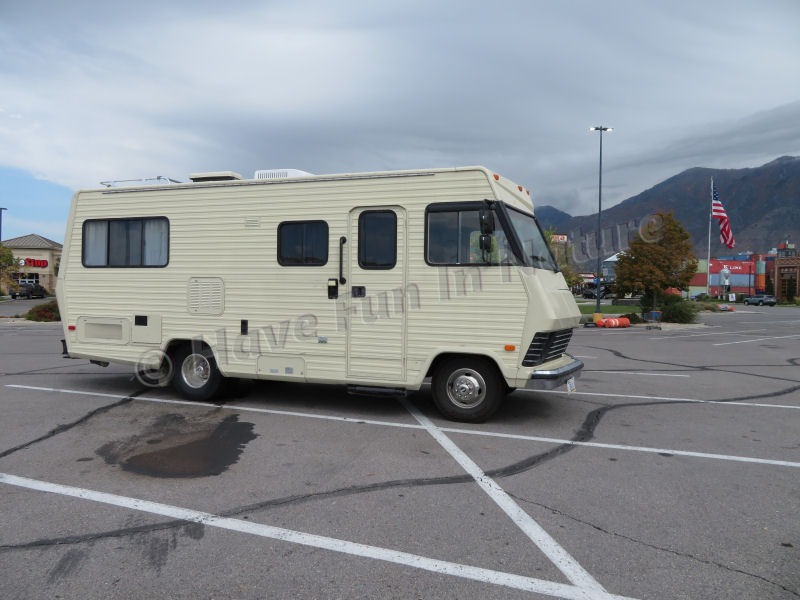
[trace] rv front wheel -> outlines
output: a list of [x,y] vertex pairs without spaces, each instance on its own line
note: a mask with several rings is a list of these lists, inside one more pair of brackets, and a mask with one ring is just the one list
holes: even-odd
[[474,357],[453,357],[442,362],[432,376],[432,394],[437,407],[445,417],[455,420],[469,422],[482,422],[494,413],[499,407],[504,396],[503,382],[496,368],[490,361]]
[[218,369],[212,352],[209,347],[194,348],[190,345],[185,345],[176,352],[175,359],[175,371],[172,384],[181,395],[188,399],[196,401],[206,401],[212,398],[220,387],[222,377]]

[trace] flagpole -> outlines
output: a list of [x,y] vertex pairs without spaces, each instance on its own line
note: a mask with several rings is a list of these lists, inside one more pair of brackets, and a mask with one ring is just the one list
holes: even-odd
[[706,295],[709,296],[711,267],[710,262],[711,231],[713,208],[713,193],[714,189],[713,176],[711,178],[710,201],[708,225],[707,252],[707,278]]

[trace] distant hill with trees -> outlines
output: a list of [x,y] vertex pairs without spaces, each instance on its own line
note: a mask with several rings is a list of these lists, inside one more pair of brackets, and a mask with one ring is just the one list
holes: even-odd
[[[783,156],[760,167],[741,169],[692,168],[670,178],[645,191],[603,211],[602,259],[627,247],[631,234],[656,213],[672,211],[675,217],[690,234],[692,246],[697,258],[705,258],[710,204],[710,178],[714,178],[719,197],[729,217],[736,244],[735,249],[729,249],[720,243],[717,222],[712,223],[711,256],[728,255],[748,251],[765,253],[785,240],[800,242],[800,157]],[[575,246],[575,263],[589,270],[596,259],[596,238],[597,214],[572,217],[555,207],[541,206],[535,210],[544,228],[552,226],[559,233],[568,235]]]

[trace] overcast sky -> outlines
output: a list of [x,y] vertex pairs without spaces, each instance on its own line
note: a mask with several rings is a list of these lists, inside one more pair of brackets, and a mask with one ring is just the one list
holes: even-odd
[[616,128],[603,138],[603,206],[611,206],[689,167],[754,167],[782,155],[800,155],[800,3],[796,0],[646,2],[634,0],[427,1],[155,2],[49,2],[0,0],[0,205],[9,209],[3,216],[3,239],[36,232],[61,241],[71,190],[97,186],[100,180],[163,176],[184,180],[195,171],[234,170],[250,178],[256,169],[292,167],[320,174],[482,164],[533,190],[536,204],[549,204],[575,215],[597,211],[598,134],[586,131],[594,124]]

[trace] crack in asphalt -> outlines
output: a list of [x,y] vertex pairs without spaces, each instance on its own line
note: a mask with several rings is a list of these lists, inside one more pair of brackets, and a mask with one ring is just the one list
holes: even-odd
[[[75,364],[69,364],[57,366],[53,366],[37,369],[33,369],[25,371],[13,372],[0,372],[0,376],[38,375],[48,375],[52,374],[67,375],[64,373],[52,373],[48,371],[55,371],[53,370],[70,368],[76,366],[87,366],[91,363],[87,362]],[[31,355],[41,355],[36,352]],[[15,354],[14,356],[19,356],[19,354]],[[93,373],[97,375],[97,372]]]
[[22,450],[58,435],[67,431],[86,422],[96,415],[104,413],[130,402],[137,396],[142,394],[146,390],[140,390],[113,403],[99,407],[87,413],[77,420],[70,423],[59,425],[45,434],[39,437],[4,451],[0,453],[0,459],[4,458],[18,451]]
[[705,564],[758,579],[783,590],[799,598],[800,593],[777,582],[770,580],[763,576],[736,568],[686,552],[682,552],[671,548],[659,546],[616,532],[606,529],[594,523],[579,518],[560,510],[513,493],[506,492],[512,497],[519,501],[540,507],[553,513],[594,529],[602,533],[641,545],[648,548],[686,558]]
[[[586,345],[581,345],[581,347],[608,352],[619,358],[632,361],[653,364],[664,365],[670,367],[681,367],[690,372],[712,372],[729,373],[737,375],[742,375],[741,370],[730,370],[722,368],[729,365],[715,365],[717,366],[698,365],[689,365],[678,363],[672,363],[665,361],[660,361],[629,356],[617,350],[602,347]],[[800,361],[800,357],[794,358],[786,359],[786,365],[730,365],[733,368],[740,369],[744,367],[761,367],[768,366],[772,367],[791,366],[799,366],[795,361]],[[800,383],[797,379],[793,379],[755,373],[747,373],[747,376],[763,378],[771,380],[778,380],[796,383]],[[624,370],[631,371],[636,369],[626,369]]]

